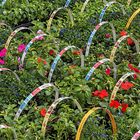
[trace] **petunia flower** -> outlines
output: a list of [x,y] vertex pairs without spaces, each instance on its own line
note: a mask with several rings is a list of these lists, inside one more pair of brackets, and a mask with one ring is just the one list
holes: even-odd
[[109,106],[117,109],[120,105],[120,103],[116,100],[112,100],[109,105]]
[[110,75],[111,71],[110,67],[109,69],[108,67],[105,71],[106,75]]
[[132,64],[128,64],[129,69],[137,73],[140,73],[140,70],[134,67],[133,66]]
[[7,51],[6,47],[5,49],[4,47],[0,52],[0,57],[4,57],[6,55]]
[[40,115],[43,117],[45,117],[46,113],[46,109],[44,108],[43,107],[40,111]]
[[131,38],[127,38],[127,44],[131,46],[134,46],[135,43],[134,42]]
[[5,63],[5,61],[1,59],[0,60],[0,65],[4,65]]
[[128,90],[134,86],[135,85],[130,82],[126,81],[127,82],[123,82],[121,85],[121,88],[125,90]]
[[124,30],[123,29],[120,33],[120,36],[124,36],[127,35],[127,32]]
[[26,46],[25,44],[20,44],[18,47],[18,52],[20,53],[24,51]]
[[105,99],[103,98],[108,97],[108,92],[105,90],[101,90],[101,91],[98,96],[102,99]]
[[121,104],[122,109],[121,110],[123,113],[126,112],[127,107],[128,109],[128,104],[124,103]]

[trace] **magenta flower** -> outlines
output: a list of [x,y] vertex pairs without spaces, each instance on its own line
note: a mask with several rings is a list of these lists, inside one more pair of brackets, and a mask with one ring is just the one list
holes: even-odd
[[0,60],[0,65],[4,65],[5,63],[5,61],[1,59]]
[[4,57],[6,54],[7,50],[8,49],[4,48],[0,51],[0,57]]
[[20,52],[20,53],[24,51],[26,46],[25,44],[20,44],[18,47],[18,52]]

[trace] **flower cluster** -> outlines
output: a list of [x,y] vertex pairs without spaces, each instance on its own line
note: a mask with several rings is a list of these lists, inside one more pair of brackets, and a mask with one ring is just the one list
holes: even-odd
[[109,105],[110,105],[110,107],[117,109],[120,107],[121,107],[121,110],[123,113],[126,112],[127,107],[128,109],[128,104],[124,103],[120,104],[122,103],[120,103],[116,100],[112,100]]
[[127,82],[123,82],[121,85],[121,88],[125,90],[129,90],[130,88],[134,87],[134,84],[130,83],[132,82],[125,81]]

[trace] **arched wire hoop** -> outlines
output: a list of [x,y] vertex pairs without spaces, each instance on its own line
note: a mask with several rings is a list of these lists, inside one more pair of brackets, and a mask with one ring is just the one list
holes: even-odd
[[96,26],[94,30],[92,32],[88,40],[88,43],[87,43],[85,56],[88,56],[89,54],[90,47],[92,43],[93,38],[96,33],[100,28],[101,26],[105,24],[109,24],[111,26],[112,30],[113,38],[114,42],[116,42],[116,32],[114,27],[112,23],[105,21],[103,22],[102,22],[97,25]]
[[12,128],[6,125],[1,124],[0,127],[0,129],[9,129],[13,132],[14,138],[14,140],[17,140],[17,135],[15,129]]
[[23,67],[25,58],[28,51],[32,44],[35,42],[41,37],[48,36],[45,34],[41,34],[39,35],[34,37],[27,45],[22,55],[22,57],[20,63],[20,67],[19,65],[20,68]]
[[[136,50],[138,54],[140,54],[139,43],[135,38],[129,35],[124,35],[126,36],[122,36],[122,37],[118,39],[113,48],[111,52],[110,59],[111,62],[113,62],[115,57],[115,55],[117,48],[119,48],[120,43],[127,38],[129,38],[130,37],[134,42],[136,46]],[[140,62],[139,61],[139,63],[140,63]]]
[[72,0],[66,0],[66,2],[64,8],[67,8],[69,5],[71,1]]
[[129,0],[127,1],[128,7],[131,3],[131,0]]
[[110,101],[110,102],[115,99],[117,93],[120,87],[124,80],[130,76],[132,76],[136,73],[130,72],[132,73],[127,73],[121,77],[117,83],[116,84],[111,94]]
[[12,72],[18,81],[19,83],[20,81],[20,79],[17,74],[13,71],[7,68],[0,68],[0,72],[3,71],[8,71]]
[[19,31],[23,30],[27,30],[31,31],[35,36],[35,33],[30,29],[26,27],[19,27],[21,28],[17,28],[15,31],[14,30],[8,38],[5,44],[5,47],[8,51],[8,48],[10,44],[10,43],[13,38]]
[[115,1],[110,1],[112,2],[108,2],[102,11],[99,17],[99,22],[102,22],[103,18],[104,15],[108,7],[109,7],[113,4],[118,4],[120,6],[124,16],[126,13],[123,7],[123,5]]
[[129,19],[126,25],[125,29],[128,29],[130,25],[134,19],[137,15],[138,13],[139,15],[140,9],[140,8],[136,10]]
[[61,51],[56,57],[53,62],[51,66],[51,67],[48,78],[48,79],[50,83],[53,75],[53,73],[58,62],[59,59],[60,61],[61,56],[68,50],[72,48],[73,48],[77,49],[76,48],[80,51],[81,61],[81,67],[84,67],[84,56],[82,52],[78,47],[73,46],[69,46],[67,47],[62,50]]
[[0,6],[4,6],[7,0],[3,0],[0,5]]
[[80,140],[81,134],[83,128],[85,123],[86,123],[87,120],[90,115],[98,110],[105,110],[107,114],[108,114],[111,121],[113,134],[115,137],[115,135],[117,132],[117,128],[115,120],[113,116],[109,110],[99,107],[95,107],[93,108],[86,113],[82,119],[78,128],[78,129],[75,140]]
[[59,92],[56,86],[55,86],[51,83],[46,83],[48,84],[43,84],[43,85],[35,89],[32,93],[28,95],[26,99],[23,101],[18,110],[16,114],[14,120],[15,118],[15,120],[19,118],[20,115],[30,100],[35,96],[41,91],[44,89],[46,89],[50,87],[53,87],[55,91],[56,95],[55,96],[55,100],[57,100],[59,96]]
[[[81,11],[81,13],[83,13],[85,9],[85,8],[90,0],[86,0],[83,5]],[[107,1],[105,0],[102,1],[106,4],[107,4]]]
[[[87,80],[88,81],[91,76],[96,69],[101,65],[102,65],[106,62],[110,62],[110,59],[104,58],[106,59],[103,59],[97,62],[90,70],[87,74],[85,78],[85,80]],[[115,63],[113,61],[112,65],[113,63],[114,71],[114,79],[116,79],[117,75],[117,67]]]
[[12,28],[8,25],[2,22],[0,23],[0,27],[3,26],[8,27],[11,32],[12,32]]
[[138,139],[140,136],[140,129],[139,131],[135,133],[131,140],[138,140]]
[[74,19],[73,21],[72,11],[70,9],[63,7],[59,7],[61,8],[56,9],[51,15],[48,21],[47,27],[47,31],[50,32],[51,27],[53,19],[56,14],[57,13],[61,10],[66,10],[67,11],[71,21],[72,27],[74,24]]
[[75,105],[76,105],[80,112],[84,112],[82,110],[82,108],[79,103],[78,103],[76,99],[74,99],[71,97],[63,97],[59,98],[51,104],[49,108],[48,109],[43,121],[42,126],[41,133],[42,131],[42,136],[45,137],[45,133],[47,124],[49,120],[49,118],[52,113],[59,103],[67,99],[73,100]]

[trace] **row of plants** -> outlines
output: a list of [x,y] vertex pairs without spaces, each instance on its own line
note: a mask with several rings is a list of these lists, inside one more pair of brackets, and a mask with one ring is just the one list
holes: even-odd
[[[30,28],[33,32],[29,30],[25,30],[18,32],[11,41],[9,46],[5,48],[5,44],[12,31],[9,27],[0,26],[1,35],[0,36],[1,49],[0,54],[0,68],[8,68],[12,70],[11,72],[5,71],[0,72],[0,124],[5,124],[11,127],[16,133],[18,139],[42,139],[42,123],[49,107],[55,101],[55,90],[51,87],[50,87],[39,92],[28,104],[24,109],[19,118],[14,120],[15,115],[19,107],[30,93],[45,83],[52,82],[59,90],[59,98],[70,97],[77,100],[82,108],[83,112],[79,111],[77,107],[74,105],[72,100],[65,100],[57,105],[50,117],[45,132],[45,139],[50,140],[54,139],[59,140],[66,140],[75,139],[78,128],[83,117],[92,107],[101,107],[109,110],[113,116],[117,125],[117,133],[112,134],[112,128],[110,119],[106,111],[100,110],[90,116],[86,122],[82,131],[80,139],[82,140],[89,139],[102,139],[100,140],[120,139],[129,140],[140,128],[140,97],[139,99],[140,88],[139,84],[140,82],[139,75],[140,71],[138,67],[140,61],[140,57],[138,53],[136,53],[136,46],[133,40],[129,38],[121,42],[115,56],[114,62],[117,66],[116,73],[118,74],[114,78],[114,65],[109,61],[103,64],[94,71],[89,80],[86,80],[85,78],[90,69],[99,61],[109,57],[114,46],[112,31],[109,24],[102,25],[93,38],[89,54],[88,56],[84,56],[84,67],[81,67],[81,52],[85,55],[87,43],[91,33],[95,27],[99,22],[99,17],[102,10],[105,5],[101,0],[96,2],[91,0],[86,7],[85,11],[81,14],[80,11],[84,1],[73,1],[69,4],[74,20],[74,25],[72,25],[65,9],[57,13],[52,22],[51,29],[49,32],[47,29],[48,22],[50,16],[57,8],[65,5],[65,1],[40,1],[32,0],[27,4],[25,0],[21,5],[17,0],[14,4],[10,1],[7,1],[5,5],[1,8],[1,13],[0,17],[1,21],[11,26],[13,31],[17,28],[24,25]],[[121,37],[131,34],[135,39],[139,41],[139,23],[138,21],[139,15],[132,21],[130,28],[126,31],[124,28],[129,18],[139,7],[140,2],[133,1],[130,6],[124,7],[126,15],[123,15],[119,5],[114,4],[108,8],[103,20],[108,21],[114,25],[116,32],[116,41]],[[48,80],[50,70],[55,59],[62,50],[68,46],[75,46],[80,49],[74,48],[70,49],[63,54],[55,67],[51,81]],[[111,94],[118,80],[124,75],[131,72],[135,72],[124,81],[123,81],[116,95],[115,99],[110,101]],[[47,34],[44,36],[38,37],[27,52],[23,66],[19,67],[21,63],[23,53],[27,45],[34,37],[43,34]],[[0,139],[14,139],[13,131],[10,129],[0,129]],[[20,83],[13,74],[12,71],[19,75]],[[126,1],[118,1],[125,6]],[[6,16],[10,14],[12,16]]]

